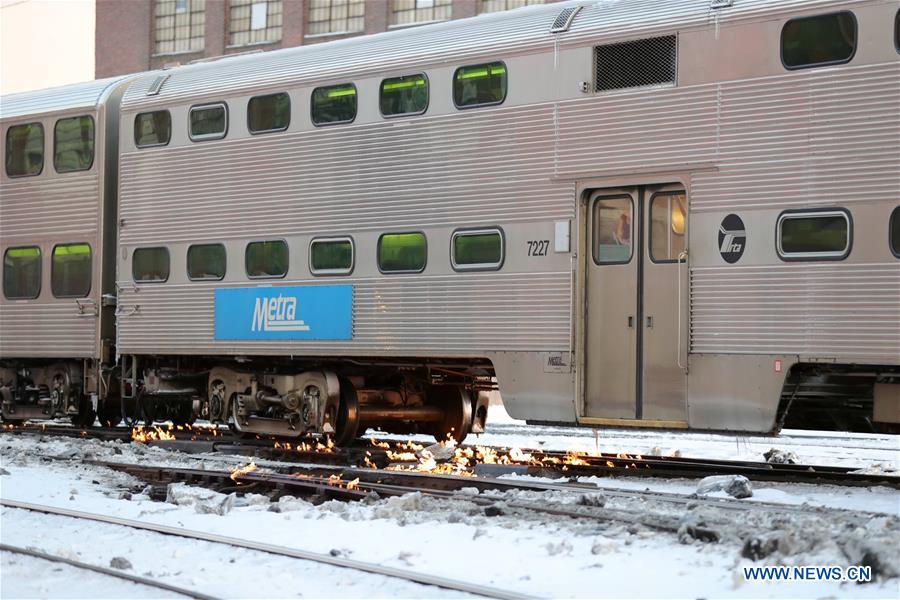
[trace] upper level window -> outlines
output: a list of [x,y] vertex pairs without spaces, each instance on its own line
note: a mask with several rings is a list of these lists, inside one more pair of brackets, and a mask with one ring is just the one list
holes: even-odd
[[289,127],[291,106],[288,94],[283,92],[274,94],[252,97],[248,104],[248,128],[251,133],[258,133],[282,131]]
[[86,115],[76,117],[61,119],[56,122],[54,130],[54,164],[56,171],[60,173],[90,169],[94,159],[94,121],[92,117]]
[[650,258],[655,262],[666,262],[677,261],[679,256],[685,247],[685,240],[687,203],[685,193],[679,190],[678,192],[663,192],[654,194],[650,203]]
[[357,113],[357,90],[353,84],[342,84],[340,85],[317,88],[313,90],[311,100],[311,115],[313,123],[317,125],[335,124],[352,122],[355,118]]
[[596,200],[593,207],[592,222],[592,252],[595,263],[600,264],[622,264],[630,262],[632,254],[633,224],[633,204],[630,196],[620,196],[620,197],[600,198]]
[[390,116],[411,115],[424,113],[427,108],[429,98],[428,81],[424,74],[385,79],[381,82],[380,91],[380,109],[383,116]]
[[354,268],[353,242],[350,237],[340,238],[314,239],[310,245],[310,270],[314,275],[343,274],[349,274]]
[[227,130],[227,109],[225,103],[218,103],[207,105],[197,106],[190,108],[190,135],[191,139],[196,141],[214,139],[219,139],[225,137]]
[[895,48],[900,54],[900,10],[899,8],[895,16],[894,29],[894,40]]
[[170,265],[169,252],[166,247],[150,247],[148,248],[138,248],[134,250],[132,257],[132,273],[134,281],[143,283],[164,282],[168,280],[170,272]]
[[849,215],[845,210],[825,210],[823,211],[788,211],[780,215],[777,226],[777,248],[780,258],[788,260],[811,260],[822,259],[841,260],[849,254],[851,239],[851,227]]
[[857,22],[852,12],[841,12],[789,20],[783,27],[781,35],[781,50],[782,60],[786,68],[794,69],[844,63],[849,62],[855,53],[857,42]]
[[379,238],[377,252],[379,270],[386,273],[407,273],[423,271],[426,265],[427,255],[427,245],[425,235],[418,232],[410,233],[384,234]]
[[503,248],[503,237],[500,229],[485,229],[481,230],[463,230],[454,232],[452,239],[452,248],[451,259],[453,268],[457,270],[495,270],[501,267],[504,259]]
[[204,50],[205,24],[205,0],[155,0],[155,54],[167,54],[183,52],[196,52]]
[[51,284],[52,292],[55,297],[84,297],[88,295],[91,289],[92,267],[92,253],[90,245],[85,243],[57,245],[53,248],[51,270]]
[[359,32],[364,31],[365,0],[309,0],[308,34],[314,35],[319,34],[335,34]]
[[140,148],[156,146],[163,146],[169,143],[171,136],[171,117],[168,110],[162,110],[158,111],[137,114],[134,123],[134,135],[135,145]]
[[403,25],[451,19],[452,0],[393,0],[392,25]]
[[41,252],[39,246],[8,248],[4,254],[3,273],[3,292],[5,297],[9,299],[30,299],[37,298],[40,292],[41,284]]
[[900,206],[896,206],[891,213],[889,227],[889,242],[892,253],[897,257],[900,258]]
[[283,5],[282,0],[229,0],[229,46],[236,46],[280,41],[282,37]]
[[507,93],[507,72],[505,64],[501,62],[483,64],[457,68],[453,80],[453,90],[454,102],[457,108],[465,108],[503,103]]
[[247,245],[245,253],[245,266],[247,275],[252,278],[265,278],[269,277],[276,278],[284,277],[287,273],[289,260],[287,243],[278,239],[272,241],[252,242]]
[[44,139],[43,125],[39,123],[29,123],[31,124],[15,125],[7,129],[5,166],[7,175],[11,177],[37,175],[42,171],[44,151],[43,145]]
[[502,11],[532,5],[543,4],[545,0],[479,0],[479,13],[485,13]]
[[220,280],[224,278],[226,271],[226,251],[223,244],[197,244],[189,247],[187,254],[187,268],[189,280]]

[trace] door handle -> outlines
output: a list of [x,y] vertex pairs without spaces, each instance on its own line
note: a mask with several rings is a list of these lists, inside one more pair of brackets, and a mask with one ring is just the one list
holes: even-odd
[[634,326],[634,316],[630,314],[627,318],[627,324],[628,328],[633,328]]
[[653,326],[653,316],[647,316],[646,319],[646,327],[648,328],[652,328]]

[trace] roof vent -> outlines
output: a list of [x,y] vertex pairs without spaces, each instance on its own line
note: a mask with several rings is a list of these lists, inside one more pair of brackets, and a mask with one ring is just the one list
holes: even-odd
[[716,9],[727,8],[733,6],[733,0],[710,0],[710,9]]
[[670,84],[675,84],[677,61],[677,39],[674,35],[608,44],[595,47],[596,91],[604,91]]
[[170,74],[164,74],[158,76],[152,83],[146,93],[146,96],[154,96],[159,94],[162,86],[166,80],[170,77]]
[[583,7],[581,6],[576,6],[563,9],[558,15],[554,21],[550,29],[550,33],[559,33],[568,31],[573,20],[578,13]]

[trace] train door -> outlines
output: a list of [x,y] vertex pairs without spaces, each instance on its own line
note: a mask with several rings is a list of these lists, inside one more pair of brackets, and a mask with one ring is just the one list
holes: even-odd
[[589,198],[585,290],[585,391],[584,416],[590,418],[682,422],[686,420],[686,375],[681,366],[685,359],[680,349],[685,332],[684,267],[688,220],[687,198],[682,186],[666,185],[595,191]]

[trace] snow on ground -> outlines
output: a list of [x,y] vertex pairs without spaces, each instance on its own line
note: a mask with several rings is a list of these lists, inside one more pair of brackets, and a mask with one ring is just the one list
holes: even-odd
[[[78,462],[42,461],[42,454],[157,464],[169,461],[188,467],[246,460],[189,456],[136,444],[0,434],[0,465],[10,474],[0,475],[0,497],[161,523],[324,553],[335,551],[349,558],[469,580],[532,595],[552,597],[837,597],[895,598],[899,590],[897,577],[867,585],[832,582],[746,583],[740,567],[767,564],[814,565],[850,565],[832,539],[844,534],[839,513],[826,513],[803,522],[788,511],[778,518],[798,536],[807,536],[794,545],[805,550],[785,556],[778,553],[755,563],[740,556],[740,545],[733,542],[731,531],[721,543],[679,542],[677,536],[606,520],[572,519],[509,510],[493,518],[465,498],[444,502],[415,494],[368,503],[327,502],[317,507],[303,500],[281,500],[275,513],[267,500],[260,504],[241,502],[225,516],[198,513],[195,506],[155,502],[139,492],[124,500],[123,491],[138,491],[144,486],[129,476]],[[440,590],[281,557],[106,525],[4,508],[0,514],[0,541],[107,566],[115,555],[129,559],[137,573],[224,597],[439,597],[453,594]],[[2,597],[77,597],[53,563],[42,563],[3,553]],[[817,499],[825,505],[843,505],[827,498],[848,495],[844,505],[879,511],[898,499],[897,491],[763,485],[755,490],[757,499],[794,504]],[[854,536],[875,540],[898,531],[897,518],[848,513],[858,518]],[[601,479],[600,486],[637,486],[680,493],[692,491],[688,481]],[[112,586],[102,575],[79,576],[92,597],[124,597],[123,589]],[[28,579],[7,576],[27,567],[40,569]],[[654,506],[631,502],[634,514],[646,514]],[[878,500],[865,504],[866,493]],[[754,527],[754,523],[740,523],[734,527]],[[628,509],[628,502],[619,501],[619,508]]]

